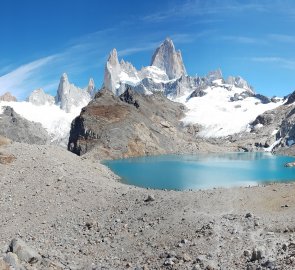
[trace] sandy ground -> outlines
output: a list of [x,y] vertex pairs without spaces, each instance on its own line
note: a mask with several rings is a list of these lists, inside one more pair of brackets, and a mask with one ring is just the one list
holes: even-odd
[[[1,208],[0,223],[0,247],[4,258],[9,242],[14,238],[20,238],[41,254],[44,260],[51,261],[50,265],[24,264],[29,269],[218,269],[295,269],[295,198],[295,184],[275,184],[262,187],[218,189],[198,191],[169,191],[149,190],[121,184],[118,177],[97,161],[77,156],[59,147],[30,145],[15,143],[5,146],[1,146],[0,151],[7,156],[13,155],[17,158],[8,164],[0,164],[0,204]],[[152,200],[146,201],[150,194]]]

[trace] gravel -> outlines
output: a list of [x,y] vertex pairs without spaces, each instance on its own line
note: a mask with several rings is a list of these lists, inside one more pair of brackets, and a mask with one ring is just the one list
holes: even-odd
[[[14,143],[0,148],[1,152],[6,155],[12,155],[17,158],[9,164],[0,164],[0,203],[1,207],[0,224],[0,270],[8,261],[24,265],[29,269],[34,269],[34,260],[22,261],[14,255],[14,250],[8,248],[13,238],[20,239],[29,247],[42,257],[42,269],[258,269],[295,269],[295,206],[295,184],[276,184],[259,187],[221,189],[189,191],[171,191],[149,190],[123,184],[109,169],[95,160],[87,157],[79,157],[61,148],[54,146],[29,145],[21,143]],[[144,202],[150,195],[155,199],[150,203]],[[247,213],[251,213],[251,217],[245,218]],[[290,206],[281,208],[281,204]],[[259,226],[254,224],[259,220]]]

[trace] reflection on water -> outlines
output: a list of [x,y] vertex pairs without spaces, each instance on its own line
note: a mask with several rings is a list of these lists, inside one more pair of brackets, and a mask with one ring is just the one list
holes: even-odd
[[145,187],[160,189],[172,189],[181,190],[220,187],[255,185],[259,183],[263,183],[295,180],[295,168],[285,168],[284,164],[293,160],[292,157],[274,156],[269,153],[229,153],[225,154],[176,155],[145,157],[108,161],[103,163],[121,177],[123,182],[134,185]]

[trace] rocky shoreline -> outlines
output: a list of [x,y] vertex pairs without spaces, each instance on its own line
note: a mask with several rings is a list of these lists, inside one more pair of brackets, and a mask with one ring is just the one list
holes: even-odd
[[[130,186],[120,183],[119,178],[103,165],[87,156],[79,157],[57,146],[28,145],[21,143],[12,143],[1,147],[0,151],[3,155],[16,157],[9,163],[0,165],[0,186],[2,195],[0,199],[2,213],[0,217],[0,245],[2,252],[0,263],[0,268],[6,269],[8,258],[18,259],[19,269],[295,269],[295,195],[295,184],[277,184],[253,187],[188,191],[171,191],[151,190]],[[38,260],[24,261],[8,246],[14,238],[21,240],[40,255]]]

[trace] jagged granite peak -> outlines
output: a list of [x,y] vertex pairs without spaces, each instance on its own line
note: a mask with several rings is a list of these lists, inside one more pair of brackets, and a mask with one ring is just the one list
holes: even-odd
[[15,97],[9,92],[8,92],[4,93],[4,94],[0,96],[0,101],[15,102],[17,101],[16,97]]
[[229,76],[227,80],[226,81],[227,84],[238,87],[238,88],[242,88],[246,90],[247,90],[253,94],[255,94],[254,90],[252,86],[248,84],[248,82],[240,76],[235,77],[233,76]]
[[94,97],[96,91],[95,87],[95,83],[93,78],[90,78],[89,81],[88,85],[86,89],[86,90],[92,98],[93,97]]
[[223,77],[221,69],[219,67],[219,69],[212,71],[211,71],[207,74],[206,79],[209,83],[212,83],[213,81],[223,79]]
[[64,110],[69,113],[78,108],[87,105],[88,103],[91,99],[91,97],[87,90],[79,88],[69,82],[68,77],[66,73],[64,73],[61,77],[57,92],[57,95],[55,99],[57,104],[59,105],[62,110]]
[[119,86],[118,84],[120,80],[119,77],[120,72],[121,74],[121,68],[120,64],[118,60],[117,50],[115,49],[113,49],[110,53],[105,67],[104,80],[104,86],[105,88],[110,90],[115,94],[116,94],[116,90]]
[[180,50],[176,51],[173,42],[170,38],[166,38],[164,42],[158,47],[152,57],[151,66],[155,66],[165,71],[169,78],[170,79],[174,79],[179,77],[182,75],[186,75],[186,70],[183,62],[181,53]]
[[45,104],[51,105],[55,103],[55,101],[54,97],[48,94],[46,94],[42,88],[41,88],[33,91],[27,99],[27,101],[35,105],[39,105],[37,106],[43,105],[47,105]]

